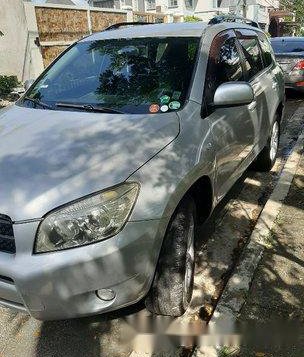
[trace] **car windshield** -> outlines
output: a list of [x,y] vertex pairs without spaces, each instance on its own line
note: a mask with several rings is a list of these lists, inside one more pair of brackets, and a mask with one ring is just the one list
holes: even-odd
[[275,53],[277,54],[284,53],[293,53],[304,52],[304,41],[290,41],[285,40],[281,41],[271,41],[271,43]]
[[199,38],[183,38],[172,37],[168,38],[151,38],[115,39],[80,42],[73,46],[48,69],[26,95],[20,105],[38,108],[68,110],[89,110],[130,113],[159,113],[178,110],[185,103],[198,50]]

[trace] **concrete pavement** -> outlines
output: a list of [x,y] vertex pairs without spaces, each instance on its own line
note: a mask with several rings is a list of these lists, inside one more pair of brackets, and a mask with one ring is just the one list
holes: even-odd
[[[278,347],[271,343],[264,347],[263,352],[265,357],[275,356],[280,357],[304,357],[304,338],[303,331],[297,328],[304,322],[304,200],[304,157],[303,155],[294,179],[291,188],[277,219],[268,242],[268,248],[264,253],[257,270],[246,302],[241,311],[239,321],[248,323],[253,321],[259,324],[277,322],[285,336],[290,332],[296,336],[293,342],[282,347]],[[251,356],[253,351],[243,346],[241,356]],[[289,322],[292,331],[288,331]]]

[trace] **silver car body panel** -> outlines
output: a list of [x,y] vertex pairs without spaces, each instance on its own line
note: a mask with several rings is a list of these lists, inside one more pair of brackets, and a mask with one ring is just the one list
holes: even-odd
[[[27,309],[36,319],[60,319],[99,313],[104,312],[135,303],[147,293],[152,279],[161,243],[161,238],[164,233],[165,226],[164,222],[157,220],[152,220],[148,222],[129,222],[119,234],[112,238],[98,243],[64,251],[33,255],[32,251],[38,222],[16,225],[14,229],[17,248],[17,255],[0,253],[0,271],[3,276],[11,277],[14,281],[0,281],[0,304],[23,311]],[[102,288],[112,288],[116,294],[116,298],[110,302],[103,301],[97,297],[95,291]]]
[[[0,304],[27,312],[39,319],[59,319],[106,312],[134,303],[143,297],[150,288],[166,227],[179,202],[194,183],[202,177],[209,178],[213,191],[213,207],[220,201],[265,145],[268,138],[269,130],[280,105],[284,104],[284,83],[282,73],[276,64],[266,69],[251,81],[256,97],[256,103],[233,108],[218,108],[209,116],[202,118],[201,114],[205,77],[211,43],[217,34],[231,28],[252,28],[242,24],[222,24],[211,26],[198,23],[188,24],[148,25],[102,32],[82,40],[86,41],[107,38],[158,36],[202,36],[200,51],[192,82],[188,100],[182,109],[175,113],[135,115],[108,114],[42,110],[13,106],[0,112],[0,213],[9,215],[14,221],[29,219],[28,223],[13,225],[16,244],[16,254],[0,253]],[[126,180],[139,182],[140,190],[137,201],[127,223],[121,232],[112,238],[90,245],[51,253],[33,254],[33,247],[40,218],[60,205],[119,183]],[[94,291],[104,288],[113,288],[117,297],[110,302],[101,301]],[[273,78],[277,84],[276,88],[269,87]]]
[[0,114],[0,180],[2,189],[0,195],[0,212],[9,216],[15,221],[41,217],[54,208],[76,199],[122,182],[142,165],[176,137],[179,132],[179,120],[177,114],[173,112],[160,115],[120,115],[35,109],[14,106]]

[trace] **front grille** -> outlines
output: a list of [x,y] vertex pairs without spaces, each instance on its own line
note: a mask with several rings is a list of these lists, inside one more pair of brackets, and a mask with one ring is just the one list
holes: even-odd
[[3,251],[8,253],[12,253],[12,254],[16,252],[15,239],[14,240],[13,225],[11,220],[8,216],[0,214],[0,251]]

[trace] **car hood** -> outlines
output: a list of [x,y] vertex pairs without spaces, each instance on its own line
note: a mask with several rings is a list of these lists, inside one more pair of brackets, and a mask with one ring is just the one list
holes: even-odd
[[179,120],[176,113],[133,115],[59,111],[26,108],[15,105],[0,111],[0,213],[8,215],[15,221],[28,219],[39,218],[52,209],[73,200],[122,182],[175,138],[179,131]]

